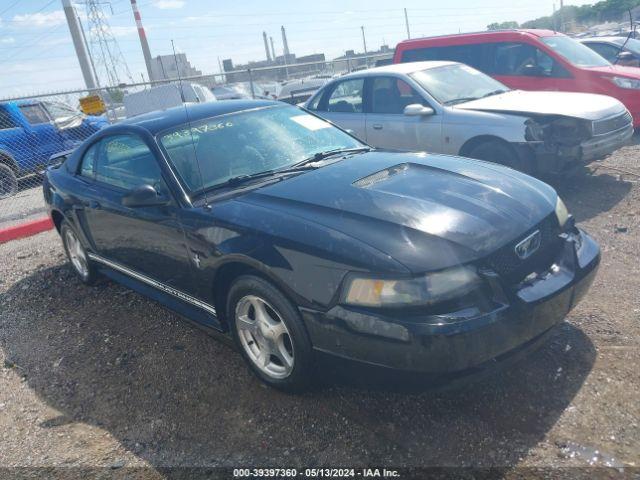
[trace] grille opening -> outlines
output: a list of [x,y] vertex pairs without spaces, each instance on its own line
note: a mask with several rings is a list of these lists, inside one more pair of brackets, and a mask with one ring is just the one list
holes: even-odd
[[[562,249],[563,241],[559,236],[562,231],[554,214],[551,214],[515,240],[496,251],[487,258],[487,264],[508,284],[516,284],[522,281],[531,273],[544,271],[549,269]],[[541,231],[540,247],[529,257],[523,260],[519,258],[515,252],[515,247],[520,241],[537,230]]]

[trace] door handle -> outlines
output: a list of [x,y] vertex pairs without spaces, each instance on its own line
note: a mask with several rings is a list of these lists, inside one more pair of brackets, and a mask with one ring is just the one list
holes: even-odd
[[381,130],[383,129],[383,125],[381,124],[373,124],[373,129],[377,130]]
[[88,203],[89,208],[94,209],[100,209],[101,206],[100,203],[94,200],[90,201]]

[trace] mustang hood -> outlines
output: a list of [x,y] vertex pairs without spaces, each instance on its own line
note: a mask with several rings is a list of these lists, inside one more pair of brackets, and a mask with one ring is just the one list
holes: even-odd
[[516,171],[486,162],[438,155],[393,153],[377,151],[353,156],[324,167],[255,190],[237,200],[285,212],[353,237],[404,264],[410,271],[417,272],[438,269],[478,259],[517,238],[555,210],[556,192],[546,184]]
[[505,93],[475,100],[454,106],[460,109],[511,113],[527,115],[558,115],[589,120],[597,120],[625,112],[625,106],[616,99],[602,95],[583,93],[526,91],[514,90]]

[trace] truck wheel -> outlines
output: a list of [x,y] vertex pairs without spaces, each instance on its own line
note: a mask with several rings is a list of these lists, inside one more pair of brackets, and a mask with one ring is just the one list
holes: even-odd
[[495,140],[481,143],[470,150],[468,154],[470,158],[478,159],[492,162],[518,170],[525,173],[531,174],[532,170],[531,166],[525,164],[515,150],[508,144]]
[[9,166],[4,164],[0,164],[0,198],[6,198],[12,196],[16,194],[18,189],[18,180],[16,175],[13,170]]
[[242,355],[253,373],[266,384],[284,391],[293,392],[304,390],[312,382],[314,366],[312,346],[297,308],[276,288],[268,282],[258,277],[248,275],[238,278],[233,284],[229,292],[227,306],[227,315],[232,335]]

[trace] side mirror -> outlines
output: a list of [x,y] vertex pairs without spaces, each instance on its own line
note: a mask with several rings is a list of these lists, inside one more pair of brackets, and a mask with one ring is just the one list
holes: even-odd
[[631,52],[627,51],[622,51],[617,54],[614,63],[619,65],[628,66],[638,66],[639,61]]
[[144,184],[128,192],[122,199],[122,205],[128,207],[138,207],[157,206],[161,206],[169,204],[169,198],[165,195],[160,194],[152,185]]
[[430,116],[435,114],[435,111],[430,107],[419,104],[410,104],[405,107],[403,113],[407,116]]

